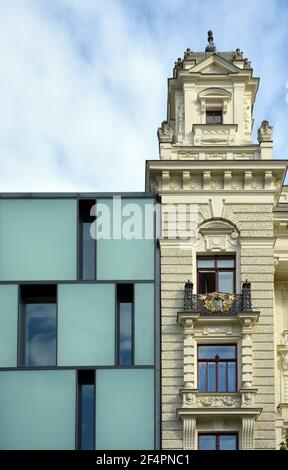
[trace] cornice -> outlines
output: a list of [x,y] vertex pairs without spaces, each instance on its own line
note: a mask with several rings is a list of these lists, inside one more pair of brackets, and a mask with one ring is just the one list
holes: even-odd
[[[147,160],[146,163],[147,169],[170,170],[186,170],[190,168],[202,170],[223,169],[248,169],[256,169],[267,170],[272,169],[287,170],[288,166],[288,160],[242,160],[206,160],[190,160]],[[220,150],[220,147],[216,148]]]

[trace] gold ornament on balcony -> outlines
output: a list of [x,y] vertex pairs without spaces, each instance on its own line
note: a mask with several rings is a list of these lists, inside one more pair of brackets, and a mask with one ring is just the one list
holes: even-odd
[[213,293],[204,294],[200,295],[200,300],[203,301],[204,305],[207,311],[214,312],[212,313],[217,312],[222,313],[227,312],[231,309],[236,298],[236,296],[232,294],[223,293],[215,292],[211,292]]

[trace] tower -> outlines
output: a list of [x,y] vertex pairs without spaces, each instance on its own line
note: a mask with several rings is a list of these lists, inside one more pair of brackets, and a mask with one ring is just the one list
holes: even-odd
[[[275,322],[278,315],[274,297],[275,215],[283,206],[288,191],[282,187],[287,167],[287,161],[272,160],[273,128],[266,119],[262,121],[257,134],[258,143],[252,143],[253,110],[260,79],[254,76],[251,63],[238,48],[233,52],[217,52],[212,31],[208,31],[208,47],[202,52],[193,52],[190,48],[175,63],[172,76],[168,81],[168,95],[167,118],[158,130],[160,160],[148,161],[146,169],[146,189],[158,192],[162,207],[162,232],[159,241],[161,258],[162,408],[162,449],[272,449],[276,447],[275,420],[283,427],[283,416],[276,415],[276,407],[279,400],[278,372],[276,363]],[[287,250],[287,225],[285,241]]]

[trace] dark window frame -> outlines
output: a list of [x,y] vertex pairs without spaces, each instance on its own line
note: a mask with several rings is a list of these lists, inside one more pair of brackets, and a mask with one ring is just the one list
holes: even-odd
[[198,450],[202,450],[200,448],[200,437],[203,436],[215,436],[216,438],[216,449],[214,449],[218,451],[221,450],[220,447],[220,436],[235,436],[236,438],[236,449],[234,450],[239,450],[239,433],[237,432],[232,432],[234,431],[230,432],[202,432],[198,433]]
[[[58,288],[57,284],[52,284],[20,284],[18,298],[19,296],[18,317],[18,351],[17,356],[18,368],[30,368],[34,369],[48,367],[57,368],[58,352]],[[26,365],[26,304],[34,304],[32,303],[55,304],[56,308],[56,321],[55,338],[56,342],[55,351],[55,365]]]
[[[135,289],[134,284],[130,283],[117,283],[116,286],[116,360],[115,362],[117,367],[131,367],[135,366]],[[121,364],[121,342],[120,319],[120,305],[126,297],[128,303],[132,302],[131,323],[131,364]],[[123,290],[127,289],[127,295],[124,294],[121,300],[121,296],[118,292],[122,289]],[[128,290],[130,290],[130,295],[128,291]]]
[[[197,378],[198,392],[200,388],[200,372],[199,363],[206,363],[206,375],[205,380],[206,384],[206,390],[199,392],[202,393],[233,393],[237,392],[238,388],[238,357],[237,344],[233,343],[216,344],[212,343],[208,344],[201,344],[201,343],[197,345]],[[216,356],[214,359],[210,358],[204,359],[199,359],[199,349],[202,347],[210,347],[208,346],[218,347],[229,346],[233,346],[235,349],[235,359],[227,358],[222,358],[216,359]],[[215,373],[216,391],[208,391],[208,363],[212,363],[211,362],[216,364],[215,367]],[[236,363],[235,372],[235,390],[231,391],[228,391],[228,369],[227,365],[229,362]],[[226,362],[226,390],[221,392],[219,385],[219,362]]]
[[[233,293],[236,294],[236,256],[232,255],[224,256],[226,255],[205,256],[197,256],[197,293],[200,294],[200,276],[201,272],[210,272],[215,273],[215,292],[219,292],[219,272],[233,272]],[[228,268],[218,267],[218,260],[234,260],[234,268]],[[214,260],[214,267],[208,268],[204,268],[198,267],[198,260]]]
[[77,433],[77,437],[76,441],[78,450],[86,450],[82,448],[82,387],[85,385],[93,385],[93,425],[92,434],[93,450],[95,450],[96,421],[96,369],[78,369],[77,372]]
[[[206,125],[222,125],[223,123],[223,110],[221,109],[207,109],[206,112],[205,116],[206,118]],[[216,121],[219,116],[221,118],[221,122],[214,122]],[[211,118],[212,118],[212,122],[208,122],[208,117]]]
[[79,280],[84,281],[92,281],[97,279],[97,243],[96,239],[93,239],[94,251],[94,271],[92,279],[84,279],[84,274],[83,263],[84,259],[83,252],[84,245],[83,240],[83,224],[88,223],[92,224],[95,220],[97,216],[91,216],[90,212],[93,206],[97,204],[97,201],[94,199],[78,199],[78,234],[79,232],[78,239],[78,276]]

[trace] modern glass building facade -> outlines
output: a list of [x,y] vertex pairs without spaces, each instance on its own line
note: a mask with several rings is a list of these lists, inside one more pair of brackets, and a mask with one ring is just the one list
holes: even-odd
[[[127,195],[94,194],[36,195],[1,195],[0,202],[0,409],[0,449],[151,449],[159,447],[158,414],[159,408],[158,385],[157,344],[159,314],[157,284],[157,252],[154,233],[155,227],[154,196],[147,192]],[[96,212],[95,205],[102,208],[98,215],[106,211],[109,216],[108,226],[97,229],[112,232],[96,240],[91,235]],[[139,208],[135,222],[138,227],[138,235],[127,240],[117,225],[133,231],[133,224],[127,227],[132,206]]]

